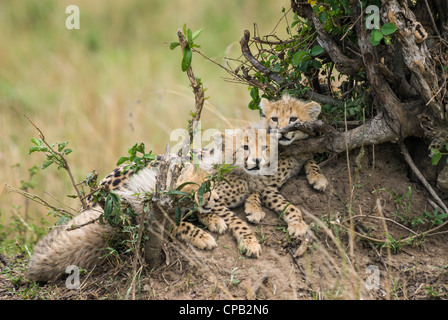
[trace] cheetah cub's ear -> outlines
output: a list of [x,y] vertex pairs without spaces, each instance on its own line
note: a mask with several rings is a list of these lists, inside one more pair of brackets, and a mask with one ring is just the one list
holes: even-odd
[[267,99],[265,98],[261,98],[260,105],[259,104],[261,112],[261,117],[265,117],[267,112],[269,111],[271,106],[271,102]]
[[316,102],[313,101],[308,103],[303,106],[303,109],[306,110],[309,115],[311,121],[312,120],[316,120],[318,117],[321,111],[321,105]]

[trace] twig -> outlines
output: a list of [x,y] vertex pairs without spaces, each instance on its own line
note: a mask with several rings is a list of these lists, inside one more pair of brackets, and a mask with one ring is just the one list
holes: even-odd
[[314,134],[314,133],[319,131],[330,137],[330,138],[338,134],[339,132],[331,126],[321,120],[315,120],[311,121],[304,122],[296,121],[285,126],[280,130],[280,133],[284,134],[292,131],[299,130],[310,135]]
[[332,224],[343,228],[350,232],[354,232],[352,233],[362,238],[379,243],[389,243],[388,239],[384,240],[378,239],[365,235],[353,230],[353,229],[335,221],[330,221],[330,224]]
[[99,216],[98,218],[92,219],[89,221],[85,223],[77,225],[73,225],[66,229],[66,231],[72,231],[83,227],[94,223],[99,220]]
[[[378,219],[391,222],[412,233],[415,235],[418,235],[418,233],[407,227],[403,225],[392,219],[381,216],[376,216],[370,215],[372,216],[364,215],[356,215],[352,217],[352,219],[359,218],[367,218]],[[346,219],[342,221],[340,222],[342,223],[350,219]]]
[[427,0],[424,0],[426,7],[428,11],[428,14],[431,20],[434,31],[435,31],[440,39],[441,35],[434,20],[433,13],[432,13],[429,5]]
[[11,191],[18,193],[23,196],[37,203],[53,210],[57,212],[59,212],[65,215],[73,216],[73,214],[61,208],[58,208],[50,204],[42,198],[40,196],[26,192],[20,189],[18,189],[6,183],[5,184],[11,193]]
[[24,219],[17,213],[15,209],[14,209],[10,211],[12,211],[12,212],[20,221],[28,230],[34,233],[34,231],[32,229]]
[[425,187],[431,195],[436,201],[438,205],[442,208],[445,213],[448,213],[448,209],[447,207],[434,190],[424,177],[420,171],[416,166],[413,161],[406,147],[402,141],[400,144],[400,150],[411,169],[416,175],[420,181]]

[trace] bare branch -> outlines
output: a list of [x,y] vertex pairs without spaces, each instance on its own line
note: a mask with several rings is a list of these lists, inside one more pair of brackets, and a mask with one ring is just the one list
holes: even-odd
[[74,215],[64,209],[55,207],[49,203],[41,197],[37,195],[26,192],[20,189],[18,189],[6,183],[5,184],[7,188],[8,188],[10,192],[12,191],[17,193],[39,204],[51,209],[56,212],[59,212],[65,215],[72,216]]
[[315,121],[302,122],[296,121],[282,128],[279,132],[283,134],[287,133],[291,131],[299,130],[310,135],[311,135],[317,132],[321,132],[331,138],[332,137],[338,134],[338,131],[334,128],[321,120],[313,120]]
[[436,200],[438,205],[442,208],[445,213],[448,213],[448,209],[447,207],[434,190],[424,177],[420,171],[414,163],[404,143],[400,143],[400,150],[411,169],[416,175],[420,181],[425,187],[431,195]]

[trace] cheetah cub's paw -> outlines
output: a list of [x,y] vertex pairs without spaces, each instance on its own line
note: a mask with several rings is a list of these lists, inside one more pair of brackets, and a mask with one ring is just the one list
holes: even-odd
[[211,235],[201,230],[191,241],[194,246],[200,249],[206,250],[210,250],[218,246],[217,245],[217,244],[214,237]]
[[218,246],[214,237],[213,236],[205,232],[201,234],[194,238],[192,242],[195,247],[204,250],[211,250],[216,247]]
[[245,209],[245,213],[247,218],[249,222],[254,223],[259,223],[265,216],[265,215],[264,211],[260,208],[256,206],[248,205],[246,205]]
[[249,257],[253,257],[258,258],[261,252],[261,247],[254,236],[250,235],[251,236],[246,236],[242,239],[239,242],[238,247],[240,251],[244,254]]
[[294,222],[288,223],[288,232],[291,237],[296,238],[300,238],[304,236],[307,232],[309,229],[308,225],[303,221],[296,221],[298,222]]
[[308,179],[309,183],[313,186],[314,189],[320,191],[324,191],[326,188],[328,184],[328,182],[326,178],[323,174],[317,173],[312,173],[308,175]]
[[224,219],[221,218],[215,215],[206,215],[202,216],[198,215],[199,221],[206,226],[211,232],[215,232],[221,234],[222,234],[226,231],[228,227],[224,220]]

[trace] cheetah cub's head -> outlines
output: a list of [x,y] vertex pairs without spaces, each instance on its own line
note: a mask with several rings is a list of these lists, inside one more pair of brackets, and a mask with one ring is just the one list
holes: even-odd
[[219,145],[218,149],[224,151],[223,158],[223,163],[233,164],[243,169],[246,173],[255,175],[258,174],[267,175],[275,173],[277,161],[277,137],[268,133],[267,129],[247,128],[239,129],[226,130],[225,133],[218,133],[214,135],[215,144]]
[[[261,99],[260,107],[262,112],[262,120],[266,129],[280,129],[293,122],[298,121],[306,122],[307,121],[316,120],[321,111],[321,106],[315,102],[311,102],[307,103],[301,100],[291,97],[287,94],[284,94],[280,100],[271,102],[265,98]],[[282,145],[289,145],[295,140],[299,140],[308,137],[308,135],[298,130],[296,131],[288,132],[287,134],[279,136],[279,143]]]
[[184,168],[181,173],[176,183],[177,187],[183,186],[180,191],[185,192],[189,194],[194,193],[194,198],[196,203],[198,207],[199,212],[204,213],[210,212],[215,205],[219,198],[218,194],[211,187],[211,190],[203,194],[201,199],[198,191],[201,186],[204,182],[208,182],[208,173],[201,169],[196,167],[190,163],[186,163]]

